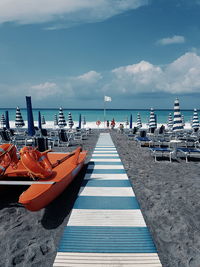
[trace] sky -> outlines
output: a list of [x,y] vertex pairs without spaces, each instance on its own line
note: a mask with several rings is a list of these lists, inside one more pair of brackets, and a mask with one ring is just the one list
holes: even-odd
[[103,108],[103,99],[104,95],[112,97],[112,101],[107,104],[107,108],[173,108],[174,98],[179,97],[181,107],[185,109],[200,108],[200,4],[200,0],[76,0],[0,0],[0,107],[25,107],[25,95],[31,95],[33,107],[44,108],[58,107],[71,108]]

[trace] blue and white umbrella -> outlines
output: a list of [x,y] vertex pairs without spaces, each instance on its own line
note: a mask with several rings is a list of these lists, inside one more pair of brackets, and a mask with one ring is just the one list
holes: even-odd
[[141,128],[142,126],[141,117],[139,112],[137,115],[137,128]]
[[174,103],[174,116],[173,127],[173,131],[176,132],[183,130],[182,117],[181,115],[179,101],[177,97]]
[[149,129],[156,129],[157,127],[156,118],[154,113],[154,109],[152,108],[151,107],[149,122]]
[[172,129],[173,127],[173,120],[171,112],[170,114],[169,112],[167,125],[169,129]]
[[74,124],[74,121],[73,123],[71,112],[69,112],[68,115],[68,124],[70,128],[72,128]]
[[193,117],[192,124],[192,128],[195,129],[199,129],[199,120],[197,110],[198,109],[194,109]]
[[132,113],[130,116],[130,123],[129,126],[131,130],[132,128]]
[[58,126],[61,128],[65,127],[67,124],[66,123],[65,116],[64,116],[62,107],[60,107],[59,111]]
[[1,126],[3,129],[6,125],[6,122],[4,112],[1,116],[1,122],[0,120]]
[[44,115],[42,115],[41,122],[42,125],[46,124],[45,118]]
[[23,118],[21,114],[20,108],[18,107],[17,106],[16,111],[15,126],[18,128],[23,127],[25,124]]
[[57,126],[58,124],[58,118],[56,113],[54,116],[54,126]]

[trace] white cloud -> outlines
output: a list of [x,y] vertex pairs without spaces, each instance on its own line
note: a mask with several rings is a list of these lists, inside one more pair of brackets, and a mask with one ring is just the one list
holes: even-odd
[[95,83],[101,79],[102,79],[102,75],[101,74],[97,72],[92,70],[93,71],[90,71],[86,73],[84,73],[84,74],[74,78],[75,79],[79,80],[83,82],[90,83]]
[[42,100],[48,98],[49,96],[53,96],[61,93],[61,91],[58,87],[56,83],[46,82],[45,83],[37,84],[39,85],[34,85],[30,86],[30,88],[29,93],[33,95],[37,100]]
[[[148,3],[148,0],[81,0],[26,0],[0,0],[0,23],[9,22],[16,22],[21,24],[38,23],[57,21],[62,21],[67,24],[74,23],[86,22],[101,21],[126,11],[130,9],[134,9],[139,7]],[[56,28],[56,25],[51,27]]]
[[178,44],[185,43],[185,38],[184,36],[174,35],[176,36],[164,38],[157,41],[157,44],[162,45]]

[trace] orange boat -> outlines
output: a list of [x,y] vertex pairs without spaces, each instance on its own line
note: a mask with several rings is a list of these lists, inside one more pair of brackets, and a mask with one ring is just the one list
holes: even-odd
[[[69,185],[82,168],[88,151],[81,151],[80,147],[70,153],[58,153],[47,151],[42,153],[33,148],[27,147],[23,148],[20,152],[20,158],[17,163],[15,155],[14,157],[15,152],[9,152],[14,150],[10,147],[8,147],[9,154],[9,165],[6,169],[6,165],[4,161],[4,165],[5,171],[3,175],[1,174],[0,178],[4,178],[4,180],[0,179],[0,184],[20,185],[21,184],[30,184],[30,187],[20,195],[19,199],[19,203],[23,204],[27,209],[33,211],[37,211],[43,208],[47,205],[63,192],[65,188]],[[29,181],[16,181],[16,176],[17,177],[25,177],[29,178]],[[12,161],[12,157],[14,156],[12,165],[10,161]],[[13,177],[15,181],[9,180]],[[31,182],[30,178],[34,179]],[[1,145],[0,150],[1,152]],[[5,155],[4,160],[5,162]],[[1,159],[1,153],[0,158]],[[0,161],[1,166],[1,160]]]

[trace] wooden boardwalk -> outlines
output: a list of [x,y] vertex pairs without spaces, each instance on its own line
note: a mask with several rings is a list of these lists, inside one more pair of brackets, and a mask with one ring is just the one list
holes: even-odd
[[158,257],[156,249],[151,236],[146,225],[137,201],[128,178],[109,133],[101,133],[95,149],[82,185],[67,225],[64,230],[53,266],[59,267],[64,266],[107,266],[118,267],[125,266],[140,267],[144,266],[149,267],[155,267],[162,266]]

